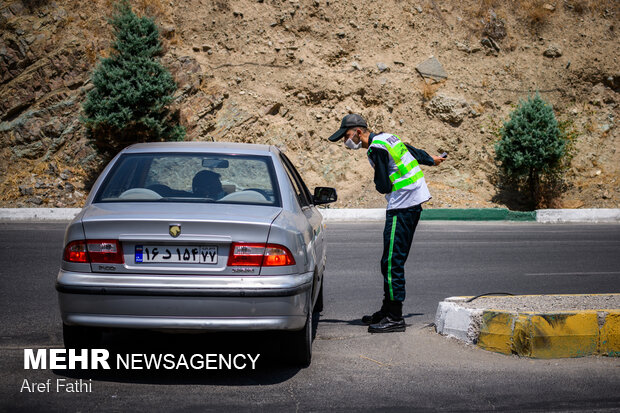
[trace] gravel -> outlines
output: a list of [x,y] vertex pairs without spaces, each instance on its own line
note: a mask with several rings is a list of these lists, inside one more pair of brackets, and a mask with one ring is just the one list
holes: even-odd
[[569,311],[592,310],[608,310],[613,309],[620,310],[620,294],[596,294],[594,295],[543,295],[497,296],[487,296],[478,298],[469,303],[464,301],[470,297],[456,297],[445,301],[457,302],[461,306],[466,308],[483,309],[492,309],[516,312],[548,312]]

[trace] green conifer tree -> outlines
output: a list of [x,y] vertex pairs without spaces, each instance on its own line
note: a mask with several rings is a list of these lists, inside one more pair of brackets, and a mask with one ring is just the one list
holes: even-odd
[[520,102],[518,106],[511,114],[509,119],[500,130],[500,140],[495,146],[496,160],[499,161],[506,180],[516,184],[517,189],[527,189],[530,200],[533,206],[538,206],[549,188],[541,188],[541,183],[545,182],[550,185],[554,185],[563,166],[562,159],[567,152],[567,141],[550,104],[546,103],[537,91],[534,96]]
[[110,57],[101,59],[91,78],[94,88],[89,93],[83,107],[85,116],[81,119],[101,150],[116,152],[123,147],[131,143],[147,141],[183,140],[186,131],[178,122],[178,113],[171,113],[168,107],[172,100],[176,85],[170,73],[157,59],[162,50],[158,29],[153,19],[148,17],[137,17],[127,0],[123,0],[115,5],[115,12],[109,22],[113,27],[116,37],[112,45],[113,51]]

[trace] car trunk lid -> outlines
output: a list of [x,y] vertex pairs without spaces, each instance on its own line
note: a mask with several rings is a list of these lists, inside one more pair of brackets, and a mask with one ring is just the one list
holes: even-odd
[[265,243],[268,237],[271,224],[280,213],[282,208],[266,206],[222,204],[167,203],[134,202],[132,203],[101,203],[88,206],[84,212],[82,222],[86,238],[90,240],[119,240],[123,250],[124,264],[91,264],[92,271],[114,273],[229,275],[236,275],[227,265],[231,242],[242,242]]

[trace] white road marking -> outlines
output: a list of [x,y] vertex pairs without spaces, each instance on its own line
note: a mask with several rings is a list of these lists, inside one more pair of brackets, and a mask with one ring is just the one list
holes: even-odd
[[620,275],[620,271],[609,271],[607,272],[574,272],[552,273],[525,273],[526,276],[530,276],[561,275]]

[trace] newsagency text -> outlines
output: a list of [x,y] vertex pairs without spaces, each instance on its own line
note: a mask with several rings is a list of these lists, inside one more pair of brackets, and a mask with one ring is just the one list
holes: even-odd
[[228,354],[212,353],[187,355],[183,354],[146,354],[142,353],[116,354],[111,360],[109,351],[105,349],[24,349],[24,369],[28,370],[47,369],[95,369],[154,370],[241,370],[248,369],[255,370],[260,354]]

